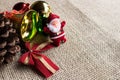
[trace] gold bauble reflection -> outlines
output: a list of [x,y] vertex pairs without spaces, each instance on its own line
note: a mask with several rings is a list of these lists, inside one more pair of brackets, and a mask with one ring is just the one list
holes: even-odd
[[38,21],[38,17],[39,15],[36,11],[32,10],[28,10],[30,11],[27,11],[23,18],[21,26],[21,34],[23,41],[29,41],[34,37],[37,32],[36,26]]
[[30,8],[38,12],[39,12],[40,16],[42,15],[43,18],[48,18],[50,13],[51,13],[51,9],[49,5],[49,4],[44,1],[37,1],[33,3]]

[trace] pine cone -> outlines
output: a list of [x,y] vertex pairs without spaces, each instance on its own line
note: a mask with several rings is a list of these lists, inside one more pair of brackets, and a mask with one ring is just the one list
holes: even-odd
[[4,17],[3,14],[0,14],[0,64],[4,63],[8,63],[14,60],[14,55],[15,57],[16,53],[20,52],[21,49],[19,45],[20,41],[17,32],[16,34],[16,29],[14,28],[13,23],[11,20]]

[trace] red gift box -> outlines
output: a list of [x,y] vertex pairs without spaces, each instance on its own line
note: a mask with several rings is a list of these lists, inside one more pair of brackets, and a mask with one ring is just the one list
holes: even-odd
[[57,70],[59,70],[58,66],[55,65],[49,58],[39,52],[41,52],[41,50],[37,50],[35,49],[39,46],[35,45],[36,46],[32,47],[32,49],[30,49],[30,44],[28,43],[26,43],[26,45],[30,51],[29,51],[25,53],[20,57],[19,62],[25,64],[26,65],[30,65],[34,67],[36,68],[34,69],[36,69],[40,72],[47,78],[54,74]]

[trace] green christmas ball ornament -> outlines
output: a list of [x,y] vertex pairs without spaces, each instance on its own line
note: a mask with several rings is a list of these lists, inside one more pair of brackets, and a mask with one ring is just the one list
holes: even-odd
[[30,7],[30,9],[32,9],[38,12],[39,14],[38,22],[36,27],[38,32],[41,33],[43,32],[43,20],[47,19],[48,18],[50,13],[51,13],[51,9],[48,3],[44,1],[35,1]]
[[48,18],[50,13],[51,13],[51,9],[48,3],[44,1],[35,1],[30,7],[30,9],[32,9],[38,12],[39,12],[40,16],[42,16],[44,18]]
[[23,18],[20,31],[21,31],[21,34],[23,41],[26,41],[24,42],[29,41],[36,35],[37,32],[37,29],[36,28],[39,16],[39,14],[34,10],[31,10],[27,11]]

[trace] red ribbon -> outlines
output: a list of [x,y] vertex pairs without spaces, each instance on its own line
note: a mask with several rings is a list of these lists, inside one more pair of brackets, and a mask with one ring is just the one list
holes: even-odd
[[[49,58],[42,54],[40,54],[40,53],[42,49],[40,50],[36,50],[38,46],[39,45],[35,45],[31,48],[33,49],[30,49],[30,43],[26,43],[26,47],[30,50],[29,51],[25,53],[20,57],[19,62],[26,65],[30,65],[34,67],[40,72],[47,78],[54,74],[57,70],[59,70],[58,66],[55,65]],[[53,46],[50,47],[50,44],[49,47],[48,45],[46,49],[50,48]],[[45,48],[44,49],[45,51]]]

